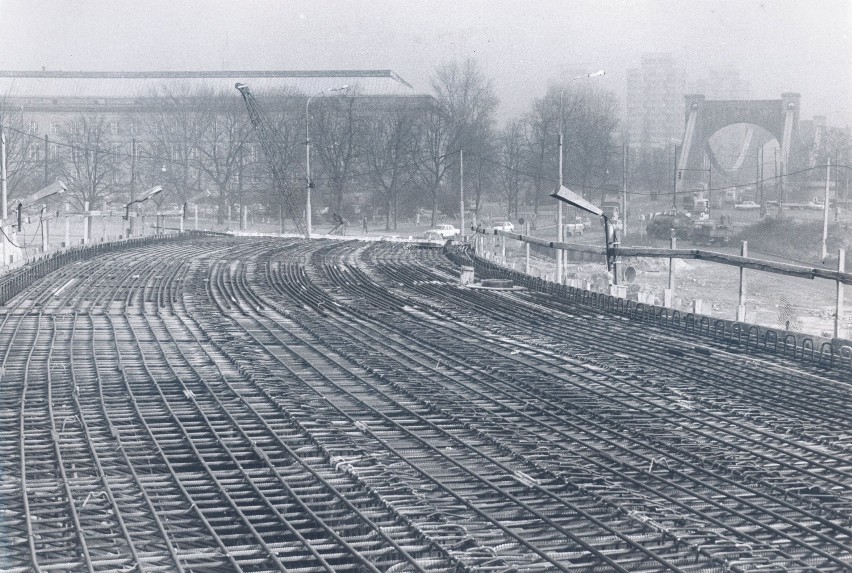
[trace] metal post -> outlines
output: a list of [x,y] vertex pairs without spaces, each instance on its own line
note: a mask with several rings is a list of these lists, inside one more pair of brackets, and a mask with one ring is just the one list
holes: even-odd
[[627,173],[629,148],[626,143],[623,146],[623,159],[622,170],[623,184],[622,207],[623,212],[622,217],[623,225],[622,232],[622,236],[626,237],[628,233],[628,221],[627,212],[628,192]]
[[184,231],[184,218],[185,220],[184,212],[182,209],[181,212],[179,220],[179,232],[182,234]]
[[[130,203],[132,204],[135,199],[135,182],[136,160],[137,151],[136,148],[136,141],[134,136],[131,141],[131,166],[130,189]],[[128,220],[129,226],[127,235],[129,239],[133,236],[135,224],[134,223],[135,217],[130,217],[129,215]]]
[[[558,165],[559,174],[558,181],[558,189],[561,189],[563,182],[563,145],[562,122],[561,111],[562,107],[560,102],[560,131],[558,141],[558,150],[559,154]],[[559,201],[557,215],[557,241],[563,243],[563,206],[561,201]],[[561,249],[556,249],[556,261],[557,265],[556,274],[557,284],[561,284],[563,271],[562,266],[563,258]]]
[[757,178],[759,189],[760,218],[766,217],[766,211],[764,201],[763,170],[764,171],[763,157],[764,147],[762,146],[758,148],[758,165]]
[[66,248],[71,246],[70,243],[70,225],[69,204],[66,200],[63,204],[65,213],[65,222],[64,245]]
[[247,213],[247,207],[244,205],[240,205],[240,220],[239,227],[241,231],[246,231]]
[[[844,284],[838,280],[836,283],[837,287],[836,302],[836,308],[834,326],[834,338],[840,338],[844,301]],[[838,254],[838,273],[845,273],[845,249],[839,249]]]
[[501,261],[504,266],[506,263],[506,239],[505,235],[501,235],[500,237],[501,253]]
[[305,126],[306,140],[306,174],[307,179],[305,219],[306,223],[306,238],[311,239],[311,190],[313,186],[313,182],[311,176],[311,170],[310,161],[311,153],[310,151],[311,147],[309,131],[310,118],[309,113],[309,105],[312,98],[308,97],[306,104],[306,122]]
[[194,203],[193,207],[194,211],[194,230],[198,230],[198,205]]
[[90,204],[89,201],[84,201],[84,211],[86,212],[84,216],[83,237],[82,242],[84,245],[89,243],[90,216],[88,213]]
[[[529,242],[525,242],[525,273],[528,275],[530,272],[530,246]],[[530,231],[530,224],[528,220],[525,224],[525,234],[528,238]]]
[[829,202],[830,185],[831,165],[830,156],[827,160],[826,173],[826,178],[824,202],[824,213],[823,228],[822,243],[821,260],[825,260],[827,256],[827,246]]
[[[835,191],[834,196],[835,207],[834,212],[834,221],[838,223],[840,215],[839,198],[839,175],[840,169],[835,169],[834,182],[834,187]],[[834,163],[837,167],[838,163],[836,155]]]
[[48,251],[48,242],[49,240],[47,226],[47,221],[45,216],[46,212],[46,204],[42,204],[40,213],[40,217],[42,240],[42,252],[45,253]]
[[709,218],[712,208],[712,163],[708,163],[708,190],[707,201],[708,199],[707,208],[707,213]]
[[678,171],[677,167],[678,157],[678,145],[674,144],[674,162],[673,185],[673,199],[672,208],[675,209],[677,208],[676,200],[677,194],[677,185]]
[[44,151],[45,155],[44,160],[44,179],[43,183],[46,187],[49,182],[49,135],[45,133],[44,142]]
[[7,251],[7,233],[6,220],[8,216],[7,193],[6,149],[6,139],[2,124],[0,124],[0,188],[2,191],[2,199],[0,199],[0,230],[2,230],[2,265],[8,264]]
[[[744,267],[740,267],[739,272],[739,289],[738,306],[736,316],[736,320],[739,322],[745,322],[746,318],[746,290],[745,271]],[[748,241],[742,241],[741,252],[741,256],[748,257]]]
[[463,149],[459,149],[460,157],[460,242],[464,243],[465,237],[465,213],[464,190],[464,160]]

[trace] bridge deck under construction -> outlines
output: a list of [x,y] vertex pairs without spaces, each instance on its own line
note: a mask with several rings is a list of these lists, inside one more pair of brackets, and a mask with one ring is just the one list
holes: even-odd
[[608,315],[535,290],[496,291],[458,286],[459,269],[437,249],[404,244],[203,237],[112,252],[60,267],[22,290],[0,310],[0,571],[264,571],[501,571],[814,571],[852,571],[852,377],[849,369],[824,367]]

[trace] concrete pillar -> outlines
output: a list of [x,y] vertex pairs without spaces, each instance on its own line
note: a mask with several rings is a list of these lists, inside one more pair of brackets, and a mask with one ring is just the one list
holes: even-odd
[[198,230],[198,205],[194,203],[193,207],[194,211],[194,230]]
[[692,302],[692,312],[696,314],[703,314],[703,301],[700,299],[694,299]]
[[506,265],[506,239],[505,235],[501,235],[500,237],[501,255],[501,261],[503,265]]

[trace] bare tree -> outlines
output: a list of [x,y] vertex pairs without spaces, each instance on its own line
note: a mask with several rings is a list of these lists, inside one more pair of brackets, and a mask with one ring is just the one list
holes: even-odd
[[588,187],[602,187],[606,180],[606,174],[613,161],[610,149],[613,144],[613,135],[618,124],[616,99],[613,93],[585,88],[566,93],[563,153],[565,180],[580,183],[585,195]]
[[91,209],[102,206],[108,197],[123,190],[121,179],[122,168],[127,157],[123,150],[112,147],[105,117],[96,113],[82,114],[63,129],[61,138],[64,145],[60,146],[60,169],[67,185],[72,203],[82,209],[87,201]]
[[418,127],[419,135],[417,139],[415,156],[416,166],[421,186],[428,195],[430,201],[431,215],[431,225],[436,225],[439,195],[446,175],[452,163],[452,159],[449,153],[452,140],[452,135],[449,123],[437,105],[430,105],[422,115]]
[[412,180],[414,173],[414,152],[416,148],[416,111],[408,105],[404,103],[392,108],[376,112],[366,123],[363,141],[363,154],[368,179],[375,187],[385,209],[385,229],[389,230],[397,228],[398,201],[401,188]]
[[544,98],[536,99],[533,103],[531,109],[524,118],[527,170],[534,175],[532,179],[533,194],[532,198],[534,214],[538,215],[540,202],[550,193],[558,177],[557,139],[559,130],[558,123],[559,114],[558,105],[558,93],[554,99],[553,90]]
[[251,134],[252,128],[240,98],[229,94],[211,94],[202,102],[204,114],[199,117],[199,128],[200,132],[198,165],[218,192],[218,222],[222,223],[229,206],[233,205],[234,191],[239,198],[241,190],[240,171],[245,161],[245,146]]
[[30,190],[34,190],[41,180],[38,176],[43,165],[43,157],[44,151],[41,147],[37,133],[31,133],[30,125],[25,125],[22,109],[7,106],[4,99],[0,103],[0,120],[6,140],[7,188],[10,195],[22,195]]
[[522,171],[526,160],[524,134],[522,121],[516,120],[511,122],[504,128],[499,137],[500,175],[501,202],[506,209],[507,218],[511,218],[513,212],[517,217],[519,209],[519,202],[525,182],[525,177]]
[[[432,78],[432,87],[441,113],[446,123],[449,139],[449,148],[453,153],[462,148],[470,156],[488,157],[494,150],[494,146],[490,144],[494,137],[493,129],[494,115],[498,102],[493,86],[493,82],[483,74],[476,60],[469,58],[462,62],[452,61],[439,66]],[[460,171],[458,162],[452,159],[452,189],[458,188]],[[458,205],[456,201],[449,201],[445,204],[452,212]],[[466,176],[468,185],[474,171],[467,170]],[[479,204],[478,199],[476,205],[477,211]]]
[[582,188],[585,193],[586,188],[603,186],[608,168],[615,165],[610,149],[618,122],[615,96],[610,92],[588,88],[563,90],[556,86],[551,86],[545,96],[534,101],[530,110],[525,117],[525,135],[527,151],[527,170],[532,174],[533,204],[536,215],[541,201],[554,187],[558,178],[558,136],[560,132],[560,114],[563,121],[563,173],[566,184]]
[[136,181],[164,184],[164,192],[154,198],[159,204],[170,199],[180,202],[188,196],[196,193],[201,185],[200,153],[204,126],[210,119],[204,108],[212,97],[211,92],[187,89],[176,91],[164,85],[151,95],[157,98],[157,108],[141,121],[136,118],[131,119],[131,130],[138,133],[141,140],[137,147],[137,153],[140,161],[136,168]]
[[334,213],[344,216],[344,192],[348,181],[354,173],[359,151],[360,119],[356,104],[356,94],[350,94],[346,96],[322,98],[314,101],[309,120],[312,121],[312,143],[317,154],[322,172],[327,181],[331,197],[331,208]]

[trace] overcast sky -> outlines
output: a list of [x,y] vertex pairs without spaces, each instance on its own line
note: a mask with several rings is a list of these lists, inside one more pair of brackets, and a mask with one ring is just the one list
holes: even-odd
[[429,91],[429,78],[436,65],[448,59],[474,57],[495,83],[502,119],[522,112],[533,98],[542,95],[548,84],[575,70],[607,69],[607,76],[591,80],[623,96],[625,69],[638,65],[642,52],[670,52],[682,61],[690,78],[702,78],[707,68],[736,67],[751,85],[753,97],[777,99],[784,90],[802,93],[803,118],[824,114],[836,125],[852,125],[852,0],[266,0],[0,0],[0,70],[50,70],[392,69],[421,91]]

